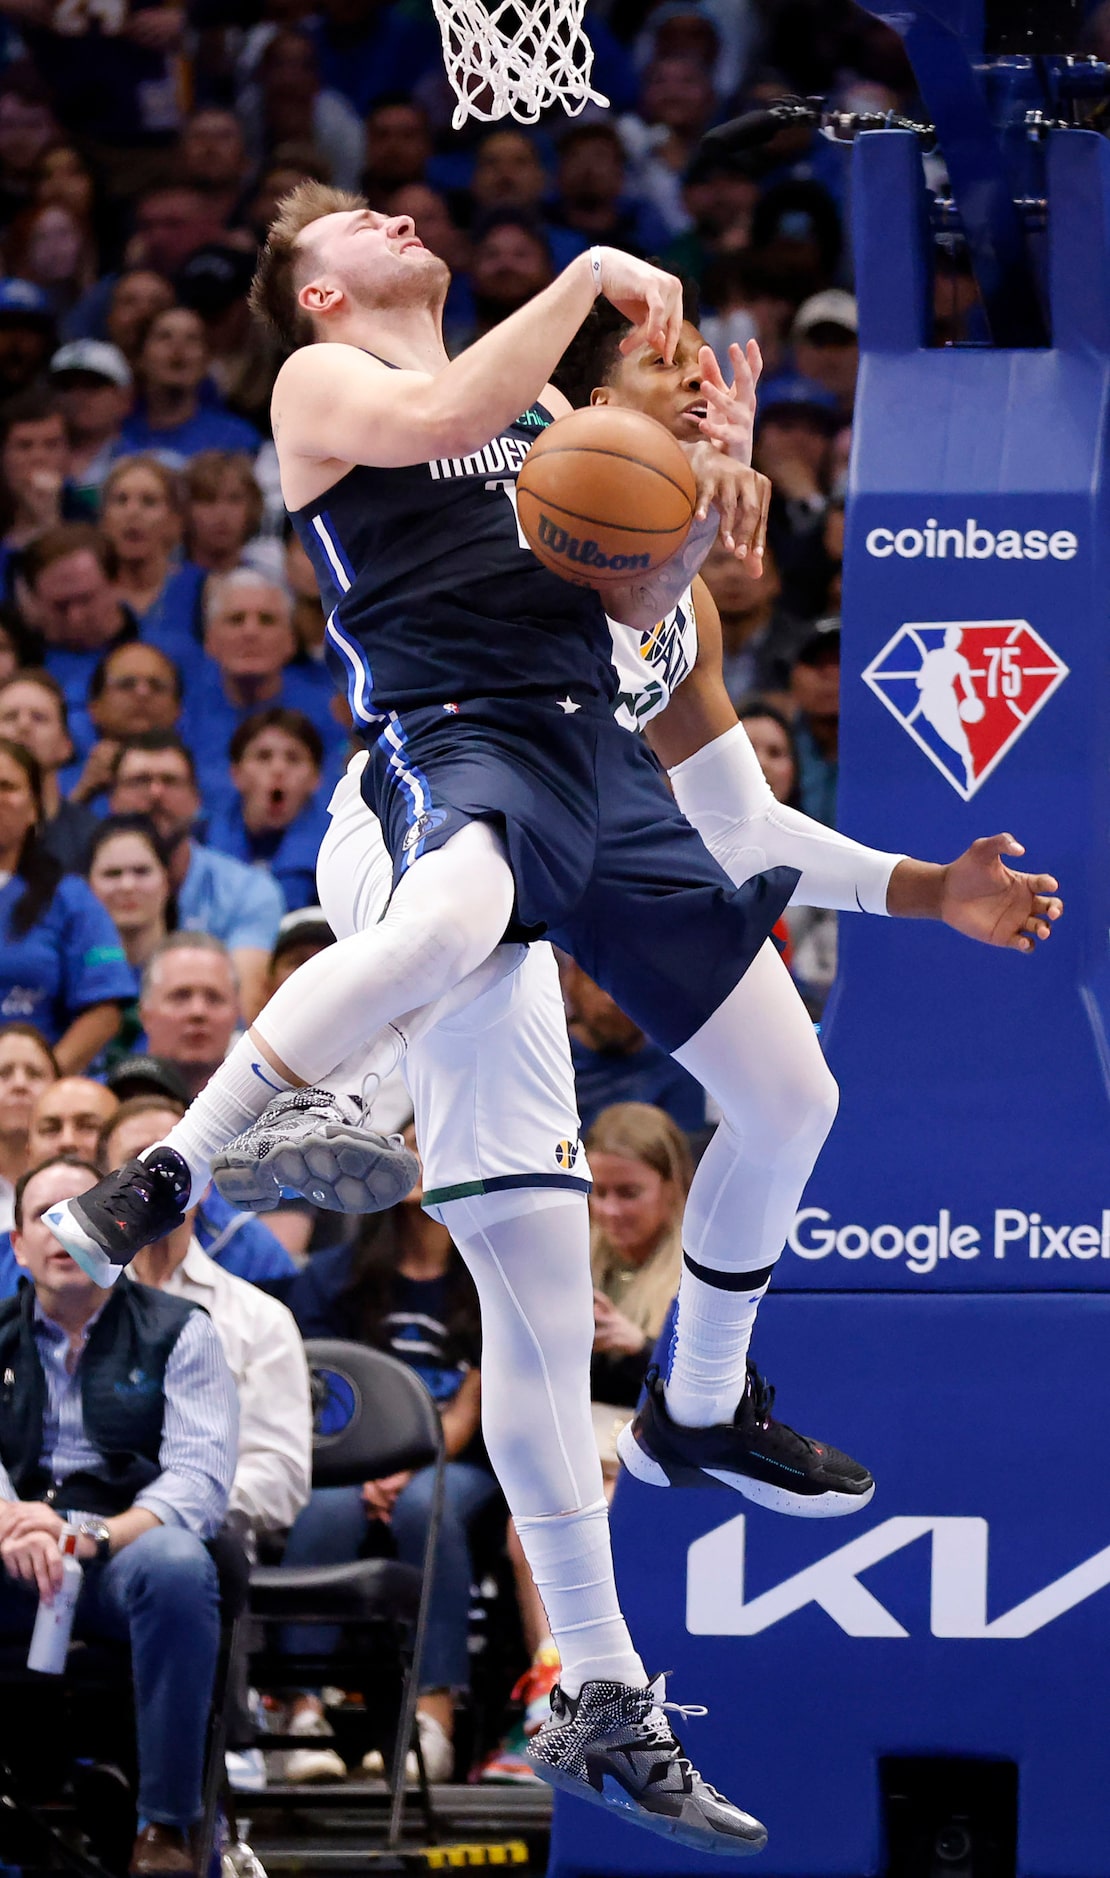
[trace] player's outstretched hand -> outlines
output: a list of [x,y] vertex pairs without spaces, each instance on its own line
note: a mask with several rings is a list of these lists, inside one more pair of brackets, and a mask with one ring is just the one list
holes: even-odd
[[672,364],[682,325],[682,286],[677,277],[617,249],[604,246],[601,250],[601,291],[616,309],[632,322],[632,329],[620,342],[620,352],[626,356],[644,344],[656,348],[668,364]]
[[697,520],[704,521],[714,506],[718,511],[720,540],[728,551],[744,562],[747,570],[756,578],[761,577],[766,543],[771,486],[767,478],[707,443],[697,443],[684,449],[695,475],[697,490],[695,514]]
[[1020,857],[1026,850],[1012,835],[1005,833],[976,840],[971,847],[946,867],[941,896],[941,918],[955,930],[981,942],[1029,953],[1050,935],[1052,925],[1064,912],[1056,879],[1046,874],[1033,875],[1013,871],[1003,857]]
[[732,385],[726,383],[714,352],[706,345],[699,350],[700,386],[706,397],[707,415],[700,423],[701,431],[715,447],[745,465],[751,465],[757,400],[756,389],[763,367],[762,354],[754,338],[743,349],[735,342],[728,349],[733,375]]

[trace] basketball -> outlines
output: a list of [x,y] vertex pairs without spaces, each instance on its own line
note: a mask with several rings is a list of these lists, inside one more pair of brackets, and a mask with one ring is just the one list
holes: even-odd
[[986,713],[986,707],[978,697],[972,696],[963,698],[959,706],[959,714],[963,722],[973,724],[982,721]]
[[517,478],[518,517],[530,547],[544,566],[575,583],[601,588],[659,568],[683,545],[692,522],[696,498],[694,474],[678,443],[658,421],[641,413],[605,404],[577,410],[555,421],[532,445]]

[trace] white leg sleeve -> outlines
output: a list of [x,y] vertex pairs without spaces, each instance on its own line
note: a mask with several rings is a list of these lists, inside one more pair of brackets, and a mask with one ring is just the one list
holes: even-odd
[[743,725],[739,723],[668,772],[679,807],[734,883],[739,885],[768,868],[783,864],[800,870],[801,877],[790,904],[885,914],[887,891],[894,868],[904,856],[871,849],[776,801],[767,783]]

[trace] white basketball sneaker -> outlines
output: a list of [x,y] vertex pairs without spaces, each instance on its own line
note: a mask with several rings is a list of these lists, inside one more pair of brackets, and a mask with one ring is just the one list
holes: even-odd
[[399,1203],[419,1180],[419,1163],[398,1135],[383,1136],[369,1128],[367,1112],[352,1098],[311,1086],[277,1096],[254,1124],[229,1143],[213,1162],[213,1181],[224,1198],[237,1207],[261,1213],[277,1207],[284,1191],[294,1193],[325,1209],[351,1213],[374,1213]]

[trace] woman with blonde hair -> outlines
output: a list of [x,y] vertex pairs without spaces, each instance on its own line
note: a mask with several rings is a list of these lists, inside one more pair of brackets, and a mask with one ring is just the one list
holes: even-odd
[[[611,1497],[618,1473],[616,1435],[636,1405],[653,1352],[679,1285],[682,1257],[681,1221],[694,1166],[685,1135],[665,1112],[647,1103],[625,1102],[601,1110],[584,1138],[593,1182],[590,1205],[595,1332],[591,1365],[591,1395],[606,1492]],[[487,1761],[480,1777],[490,1782],[527,1780],[533,1771],[521,1754],[526,1738],[541,1728],[561,1666],[545,1613],[511,1520],[507,1534],[524,1637],[531,1661],[512,1694],[524,1709],[521,1722]]]
[[184,521],[184,498],[179,476],[154,454],[142,453],[121,457],[105,480],[101,501],[101,526],[112,547],[117,567],[115,586],[118,597],[128,605],[138,621],[142,639],[181,663],[191,652],[195,663],[200,647],[199,620],[204,571],[179,557]]

